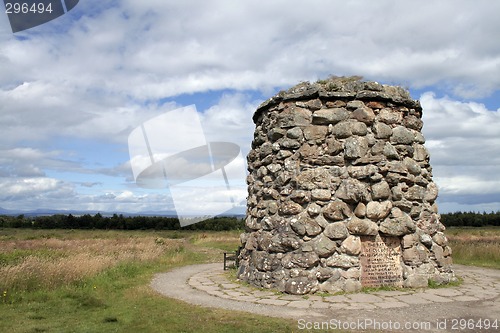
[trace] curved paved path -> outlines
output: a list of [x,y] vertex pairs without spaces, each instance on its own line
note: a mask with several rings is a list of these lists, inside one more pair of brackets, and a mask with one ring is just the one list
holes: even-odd
[[434,289],[394,291],[380,291],[369,293],[358,293],[323,297],[315,295],[305,296],[289,295],[250,287],[230,282],[222,268],[222,263],[215,263],[182,267],[166,273],[157,274],[151,284],[152,288],[166,296],[203,306],[243,311],[269,316],[296,319],[298,328],[313,328],[322,325],[326,329],[345,328],[352,330],[366,330],[373,329],[402,331],[451,332],[466,332],[461,325],[474,323],[475,327],[469,332],[479,332],[477,324],[488,321],[492,325],[496,320],[498,329],[491,327],[483,332],[500,332],[500,270],[494,270],[468,266],[454,265],[455,274],[465,279],[463,284],[457,287]]

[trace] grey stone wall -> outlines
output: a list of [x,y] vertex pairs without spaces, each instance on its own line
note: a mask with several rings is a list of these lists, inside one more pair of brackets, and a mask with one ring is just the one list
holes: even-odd
[[402,88],[361,81],[358,77],[334,78],[314,83],[302,83],[271,98],[258,107],[253,118],[256,126],[252,148],[248,156],[248,197],[246,221],[246,232],[240,236],[243,248],[240,257],[239,278],[256,286],[276,289],[293,294],[304,294],[320,290],[330,292],[359,290],[361,286],[360,254],[362,237],[375,235],[399,237],[404,287],[425,287],[429,278],[439,283],[448,282],[454,278],[451,266],[451,250],[445,237],[435,201],[438,195],[422,133],[422,107]]

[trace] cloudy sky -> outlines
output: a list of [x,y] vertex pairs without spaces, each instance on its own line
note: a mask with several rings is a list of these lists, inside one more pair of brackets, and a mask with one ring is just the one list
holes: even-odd
[[82,0],[71,12],[49,23],[13,35],[6,14],[0,16],[0,207],[9,210],[65,209],[141,212],[172,209],[169,190],[139,188],[134,181],[128,147],[128,136],[144,122],[171,110],[195,104],[208,141],[231,141],[241,146],[243,156],[248,152],[254,129],[251,117],[257,105],[280,90],[302,81],[312,81],[332,75],[362,75],[365,79],[408,87],[414,99],[420,99],[424,109],[424,132],[440,194],[438,201],[441,211],[500,211],[500,19],[500,2],[483,0],[415,1],[254,0],[250,1],[171,0],[113,1]]

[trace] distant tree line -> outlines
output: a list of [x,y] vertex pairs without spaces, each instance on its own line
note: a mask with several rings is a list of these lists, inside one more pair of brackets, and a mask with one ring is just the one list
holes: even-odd
[[[99,213],[92,215],[88,214],[77,216],[60,214],[49,216],[25,217],[24,215],[14,216],[0,216],[0,227],[21,228],[48,229],[104,229],[127,230],[179,230],[181,227],[178,219],[174,217],[150,216],[125,216],[122,214],[115,214],[111,216],[103,216]],[[240,230],[244,228],[244,220],[234,217],[214,217],[182,228],[182,230],[212,230],[216,231],[231,230]]]
[[484,212],[482,213],[470,212],[460,212],[441,214],[441,221],[446,227],[453,226],[466,226],[470,227],[493,226],[500,226],[500,211],[488,213]]
[[[127,216],[115,214],[111,216],[103,216],[99,213],[93,215],[87,214],[78,216],[61,214],[49,216],[27,217],[23,215],[16,216],[0,216],[0,227],[47,229],[105,229],[128,230],[179,230],[181,227],[178,219],[173,217],[151,216]],[[455,226],[480,227],[481,226],[500,226],[500,211],[488,213],[464,212],[460,212],[441,214],[441,221],[446,227]],[[240,230],[244,229],[244,219],[233,217],[215,217],[181,228],[184,230],[212,230],[216,231],[231,230]]]

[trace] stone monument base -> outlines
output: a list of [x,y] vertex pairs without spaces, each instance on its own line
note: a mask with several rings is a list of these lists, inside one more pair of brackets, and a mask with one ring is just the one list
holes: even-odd
[[253,117],[256,127],[252,148],[248,156],[248,195],[245,233],[241,235],[242,250],[240,256],[239,278],[259,287],[274,288],[292,294],[304,294],[320,290],[325,292],[356,291],[364,287],[392,286],[397,287],[427,287],[429,279],[439,284],[453,280],[451,254],[436,205],[437,187],[432,180],[432,169],[422,133],[422,109],[419,102],[411,99],[408,92],[402,88],[361,81],[357,78],[333,78],[315,83],[302,83],[269,99],[258,108]]

